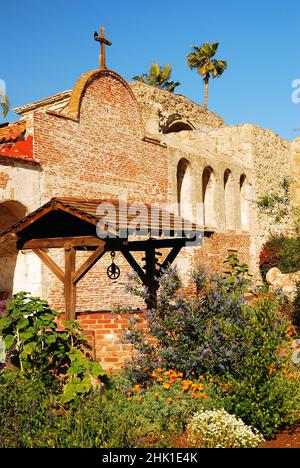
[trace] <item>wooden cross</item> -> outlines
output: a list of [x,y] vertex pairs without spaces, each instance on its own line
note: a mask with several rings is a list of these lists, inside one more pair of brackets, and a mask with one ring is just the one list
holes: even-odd
[[101,46],[101,53],[99,57],[99,66],[100,70],[103,70],[107,68],[106,65],[105,45],[110,46],[113,44],[105,38],[105,32],[104,27],[101,27],[100,32],[100,37],[97,32],[94,33],[94,37],[95,41],[100,42]]

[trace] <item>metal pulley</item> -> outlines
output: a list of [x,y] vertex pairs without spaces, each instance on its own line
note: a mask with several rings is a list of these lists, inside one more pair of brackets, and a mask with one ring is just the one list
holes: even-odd
[[120,276],[120,269],[115,263],[115,252],[111,252],[111,257],[112,261],[111,265],[107,268],[107,273],[108,277],[112,280],[117,280]]

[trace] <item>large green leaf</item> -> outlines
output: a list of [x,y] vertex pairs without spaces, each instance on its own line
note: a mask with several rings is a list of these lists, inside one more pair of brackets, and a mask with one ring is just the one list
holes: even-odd
[[35,342],[32,342],[28,343],[24,346],[22,354],[25,355],[32,355],[33,353],[37,348],[37,343]]
[[16,329],[21,330],[25,328],[29,325],[29,321],[28,319],[23,317],[24,318],[21,318],[18,322],[16,326]]
[[12,335],[5,335],[7,336],[3,337],[3,340],[5,344],[6,349],[9,350],[13,345],[15,341],[15,337]]
[[11,322],[8,317],[4,315],[0,320],[0,332],[1,332],[6,329],[10,327],[11,323]]

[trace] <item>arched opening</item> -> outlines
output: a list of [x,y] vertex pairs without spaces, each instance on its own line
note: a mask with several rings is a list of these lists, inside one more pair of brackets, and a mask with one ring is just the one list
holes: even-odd
[[[0,244],[0,300],[5,299],[12,294],[17,260],[18,256],[18,252],[14,241],[9,240]],[[19,202],[10,200],[0,203],[0,233],[2,233],[26,215],[26,207]]]
[[181,121],[176,121],[174,122],[173,122],[167,127],[163,133],[167,134],[172,133],[178,133],[184,131],[189,131],[193,130],[193,128],[191,124]]
[[184,159],[181,159],[178,164],[177,169],[177,196],[178,210],[178,214],[184,218],[188,219],[192,219],[192,181],[191,166],[188,160]]
[[202,188],[203,200],[204,210],[203,208],[204,216],[204,227],[216,227],[215,204],[216,177],[212,168],[210,167],[206,167],[203,172],[202,179]]
[[241,227],[242,229],[247,231],[249,230],[250,198],[250,186],[248,182],[247,177],[244,173],[240,178],[240,199],[241,221]]
[[235,229],[235,214],[234,191],[234,186],[233,179],[231,171],[227,169],[224,174],[224,188],[225,210],[225,223],[226,229],[231,230]]

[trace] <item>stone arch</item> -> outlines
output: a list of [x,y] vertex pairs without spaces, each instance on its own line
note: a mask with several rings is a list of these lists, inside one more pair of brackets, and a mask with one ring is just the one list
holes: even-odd
[[[18,252],[14,241],[9,240],[0,244],[0,301],[2,296],[12,295],[16,267],[18,256]],[[5,231],[25,216],[27,211],[26,207],[20,202],[12,200],[8,200],[0,203],[0,233]]]
[[171,124],[168,127],[164,132],[164,134],[177,133],[184,131],[189,131],[193,130],[193,128],[189,123],[182,121],[176,121]]
[[174,114],[169,117],[164,125],[163,125],[161,129],[163,134],[176,133],[178,133],[182,131],[188,131],[195,130],[195,128],[192,124],[192,123],[182,117],[182,116],[178,114]]
[[202,181],[202,189],[203,203],[204,225],[206,227],[216,227],[216,216],[215,205],[216,183],[216,177],[213,169],[209,165],[203,170]]
[[231,230],[235,229],[235,204],[234,183],[232,173],[230,169],[226,169],[224,173],[224,190],[225,212],[225,223],[226,229]]
[[246,230],[247,231],[249,230],[250,222],[250,184],[249,184],[247,176],[243,173],[240,178],[240,208],[241,222],[241,226],[242,230]]
[[188,219],[192,219],[192,175],[191,164],[187,159],[183,158],[179,162],[177,168],[177,196],[178,210],[178,214],[184,218]]

